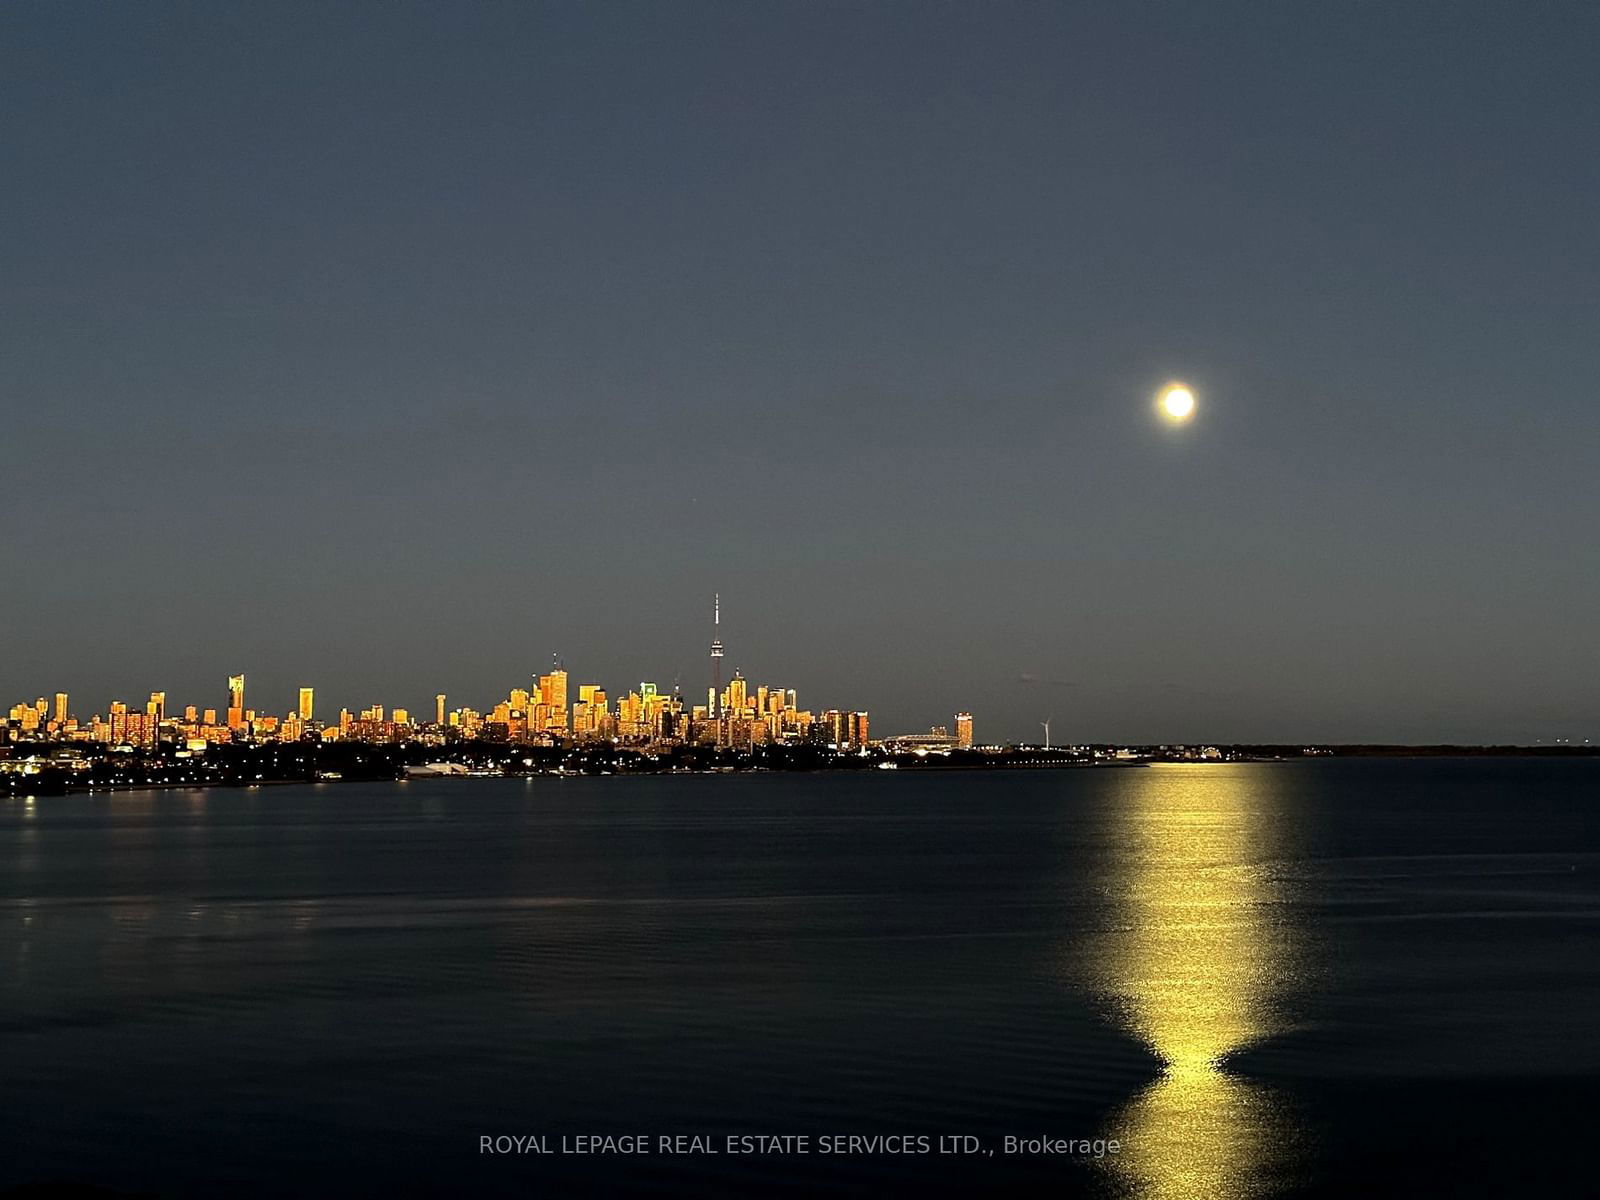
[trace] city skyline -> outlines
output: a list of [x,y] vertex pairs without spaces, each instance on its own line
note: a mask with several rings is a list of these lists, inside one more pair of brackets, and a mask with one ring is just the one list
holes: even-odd
[[[187,703],[168,712],[166,690],[152,691],[143,706],[116,698],[91,714],[73,711],[68,690],[11,705],[0,733],[25,741],[45,739],[154,747],[160,740],[187,740],[193,745],[241,740],[297,741],[306,737],[380,742],[444,736],[510,742],[558,741],[705,742],[737,749],[758,743],[813,740],[813,725],[835,746],[869,744],[869,712],[858,708],[801,709],[794,687],[751,681],[737,666],[724,682],[720,592],[712,594],[708,686],[699,704],[692,688],[686,695],[679,677],[668,688],[648,679],[627,690],[610,691],[600,682],[573,682],[562,655],[552,652],[549,673],[530,672],[530,687],[514,687],[482,710],[467,704],[449,708],[449,692],[434,692],[430,708],[416,708],[371,698],[357,707],[341,703],[333,720],[317,711],[317,685],[301,683],[294,690],[294,702],[280,718],[272,703],[253,703],[245,671],[228,675],[222,704]],[[951,722],[957,732],[950,736],[947,726],[931,726],[917,736],[947,736],[960,748],[973,746],[971,712],[958,712]]]
[[[818,712],[799,706],[795,687],[750,681],[737,666],[724,683],[720,592],[712,595],[708,685],[701,702],[676,679],[669,689],[644,679],[634,688],[612,692],[599,682],[574,682],[560,653],[551,653],[549,673],[530,673],[530,686],[509,688],[504,697],[480,710],[467,703],[450,709],[448,692],[434,692],[431,709],[416,709],[376,699],[357,708],[342,704],[334,717],[317,711],[317,686],[303,683],[295,687],[293,704],[280,718],[270,702],[253,704],[245,671],[228,675],[222,707],[191,702],[168,710],[166,690],[152,691],[143,706],[118,699],[91,715],[74,712],[67,690],[12,705],[0,727],[0,739],[17,743],[56,741],[154,748],[162,742],[184,743],[193,751],[214,743],[327,741],[408,742],[487,741],[520,744],[706,745],[744,751],[754,746],[819,742],[837,749],[874,745],[867,709],[825,708]],[[946,725],[904,734],[963,749],[974,746],[972,714],[963,710]]]
[[[762,741],[805,740],[815,724],[837,729],[836,744],[867,745],[869,713],[856,709],[805,709],[798,706],[796,689],[749,681],[737,669],[723,688],[710,687],[699,699],[647,680],[615,693],[596,683],[576,683],[562,663],[546,674],[532,673],[530,687],[510,687],[504,699],[476,708],[467,703],[451,709],[447,693],[436,693],[427,709],[376,701],[357,709],[318,712],[315,685],[295,688],[295,701],[281,717],[271,703],[253,706],[246,672],[227,676],[225,700],[217,705],[190,703],[168,709],[166,691],[152,691],[144,703],[115,699],[80,715],[65,691],[10,705],[0,730],[18,741],[75,741],[152,746],[159,740],[232,741],[297,741],[303,737],[382,742],[446,733],[468,740],[525,742],[590,741],[703,741],[708,727],[711,744],[740,748]],[[972,746],[972,714],[963,712],[952,719],[954,744]]]
[[[74,718],[107,717],[118,702],[134,712],[168,696],[187,698],[183,707],[216,711],[219,725],[238,728],[247,711],[265,717],[301,716],[313,702],[321,724],[329,712],[358,714],[369,708],[406,711],[420,727],[446,701],[465,695],[467,711],[492,711],[495,700],[476,710],[473,705],[493,694],[496,684],[438,691],[426,684],[367,688],[299,683],[282,669],[244,672],[214,680],[210,688],[182,684],[151,690],[142,685],[113,689],[88,683],[61,689],[17,687],[0,664],[0,699],[14,722],[20,709],[44,702],[51,716],[59,722],[63,700],[87,694],[98,697],[84,713],[73,707]],[[1117,680],[1094,683],[1040,677],[1022,671],[1006,680],[1012,694],[1038,698],[1033,716],[1007,722],[985,716],[986,740],[994,744],[1027,744],[1041,741],[1040,729],[1055,725],[1055,744],[1171,745],[1202,744],[1444,744],[1481,745],[1590,744],[1600,732],[1600,723],[1559,717],[1522,723],[1522,734],[1404,738],[1375,729],[1363,736],[1217,736],[1208,732],[1204,721],[1187,721],[1188,736],[1110,736],[1093,710],[1095,693],[1119,691]],[[939,691],[940,699],[907,700],[905,694],[880,686],[864,689],[873,702],[842,711],[889,713],[876,728],[898,734],[922,734],[935,727],[954,724],[964,708],[981,709],[963,697],[993,695],[979,679]],[[692,668],[623,683],[619,690],[598,682],[603,673],[571,688],[596,687],[613,699],[645,686],[682,696],[687,709],[708,705],[719,661],[739,662],[727,656],[718,637],[707,677],[703,658],[699,683],[684,681]],[[715,695],[725,698],[735,680],[751,689],[764,688],[735,664]],[[823,682],[782,689],[791,694],[842,691]],[[245,704],[235,709],[236,687],[249,681]],[[477,672],[479,678],[505,673],[488,667]],[[549,655],[560,663],[559,674],[570,676],[560,655]],[[265,693],[273,698],[259,709],[254,701]],[[171,679],[173,672],[152,671],[150,677]],[[810,681],[822,677],[814,670],[800,673]],[[540,679],[538,668],[528,667],[529,679]],[[186,703],[190,697],[206,697],[209,702]],[[453,702],[445,716],[461,711]]]

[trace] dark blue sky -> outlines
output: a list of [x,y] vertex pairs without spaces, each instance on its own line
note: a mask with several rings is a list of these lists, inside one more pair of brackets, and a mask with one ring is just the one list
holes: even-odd
[[[713,4],[8,4],[1,8],[0,435],[0,698],[69,690],[81,714],[164,687],[176,703],[221,704],[226,674],[247,671],[253,705],[286,712],[300,682],[318,686],[322,706],[488,704],[561,652],[577,680],[705,687],[710,592],[723,592],[729,667],[798,688],[806,705],[871,708],[876,733],[924,726],[970,706],[982,737],[1033,737],[1047,715],[1057,739],[1600,739],[1600,412],[1594,396],[1600,288],[1600,11],[1590,4]],[[1151,419],[1152,391],[1171,376],[1196,386],[1200,416],[1178,433]]]

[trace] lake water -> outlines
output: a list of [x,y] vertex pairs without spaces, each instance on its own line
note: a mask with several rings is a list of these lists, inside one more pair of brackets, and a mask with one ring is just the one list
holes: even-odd
[[[73,1181],[162,1196],[757,1194],[931,1195],[992,1191],[1119,1197],[1593,1194],[1589,1107],[1600,1075],[1600,761],[1323,760],[1106,770],[434,781],[0,800],[0,1191],[32,1181]],[[562,1137],[694,1134],[722,1153],[561,1154]],[[1118,1140],[1116,1155],[1005,1154],[1006,1136]],[[807,1153],[727,1153],[727,1136],[806,1136]],[[480,1154],[482,1137],[542,1135],[549,1153]],[[902,1136],[907,1153],[848,1153],[847,1136]]]

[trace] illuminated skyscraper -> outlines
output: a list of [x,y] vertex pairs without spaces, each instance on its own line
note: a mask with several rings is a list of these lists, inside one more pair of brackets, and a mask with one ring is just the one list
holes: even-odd
[[568,710],[567,691],[568,673],[558,665],[551,674],[539,677],[539,686],[541,701],[548,709],[547,728],[551,730],[565,730],[568,726]]
[[55,694],[55,714],[54,719],[58,725],[64,725],[68,718],[68,693],[62,692]]
[[865,747],[869,739],[869,714],[864,711],[858,711],[850,715],[848,722],[849,738],[850,743],[857,747]]
[[158,691],[151,693],[146,710],[147,714],[154,718],[154,722],[158,725],[165,720],[165,706],[166,696],[165,692]]
[[310,687],[299,688],[298,715],[303,722],[311,722],[314,718],[314,689]]
[[109,711],[109,734],[112,744],[121,744],[126,740],[128,727],[128,716],[126,703],[118,701],[111,703]]
[[957,744],[959,748],[969,748],[973,745],[972,716],[967,712],[955,713],[955,721]]
[[821,714],[821,719],[824,740],[835,748],[841,750],[848,746],[850,739],[850,714],[830,709]]
[[229,676],[228,682],[229,700],[227,714],[228,728],[236,730],[244,726],[244,700],[245,678],[243,674]]
[[441,693],[436,695],[435,700],[435,723],[442,726],[446,723],[446,694]]

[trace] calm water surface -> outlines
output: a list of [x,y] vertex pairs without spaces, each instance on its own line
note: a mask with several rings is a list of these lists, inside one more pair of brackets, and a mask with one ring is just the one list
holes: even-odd
[[[964,1194],[997,1189],[1113,1197],[1589,1194],[1590,1108],[1600,1070],[1600,761],[1362,760],[1049,772],[442,781],[0,800],[0,1188],[64,1179],[165,1196],[565,1194]],[[734,1133],[976,1135],[995,1155],[480,1157],[479,1136],[633,1133]],[[1117,1157],[1003,1156],[1005,1135],[1119,1139]]]

